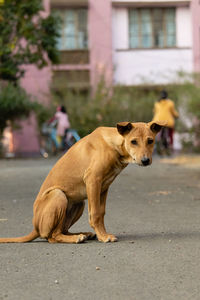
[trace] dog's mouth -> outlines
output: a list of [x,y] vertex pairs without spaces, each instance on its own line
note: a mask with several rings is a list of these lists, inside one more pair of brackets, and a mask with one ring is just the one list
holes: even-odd
[[139,166],[144,167],[150,166],[152,163],[151,159],[144,159],[146,160],[142,160],[137,163]]
[[136,163],[140,166],[143,167],[147,167],[151,165],[151,163],[147,164],[149,165],[144,165],[141,163]]

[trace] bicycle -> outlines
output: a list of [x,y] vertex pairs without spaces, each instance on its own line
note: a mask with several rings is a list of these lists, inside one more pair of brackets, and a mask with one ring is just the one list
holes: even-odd
[[160,132],[161,133],[158,133],[156,140],[156,150],[159,155],[165,155],[163,154],[170,155],[171,155],[171,151],[170,136],[169,131],[170,129],[166,127],[163,127]]
[[63,139],[59,142],[56,136],[56,128],[50,124],[51,125],[45,124],[44,124],[42,128],[42,138],[43,142],[39,143],[43,145],[40,147],[40,151],[41,155],[45,158],[49,158],[47,157],[55,155],[60,151],[64,151],[65,152],[71,147],[78,141],[80,140],[80,136],[76,130],[71,128],[66,130]]
[[63,139],[64,147],[65,149],[69,149],[74,144],[80,140],[80,136],[79,136],[77,131],[74,129],[70,129],[72,128],[68,129],[67,129],[65,133],[65,135]]

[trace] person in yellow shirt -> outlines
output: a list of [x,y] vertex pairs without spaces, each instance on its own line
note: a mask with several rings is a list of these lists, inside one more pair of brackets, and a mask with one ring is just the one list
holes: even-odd
[[170,147],[173,148],[173,138],[175,123],[175,119],[179,117],[179,115],[176,109],[175,108],[174,102],[168,98],[168,94],[164,89],[161,93],[160,99],[154,104],[154,112],[153,121],[162,121],[166,122],[166,126],[163,129],[160,134],[160,139],[163,145],[166,150]]

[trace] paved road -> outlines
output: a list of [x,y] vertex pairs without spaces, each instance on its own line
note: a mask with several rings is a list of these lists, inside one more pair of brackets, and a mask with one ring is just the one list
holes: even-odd
[[[39,239],[34,242],[25,244],[0,244],[0,299],[17,300],[55,300],[60,299],[113,300],[158,300],[200,300],[200,169],[189,169],[160,163],[157,158],[151,167],[143,168],[132,165],[125,169],[112,185],[109,195],[107,205],[106,223],[108,231],[115,234],[120,238],[118,243],[103,244],[97,241],[92,241],[82,244],[75,245],[59,244],[49,244],[45,241]],[[55,161],[38,159],[32,160],[0,161],[0,236],[17,236],[25,234],[32,230],[32,208],[33,202],[42,181]],[[89,230],[86,208],[84,215],[74,227],[74,231]]]

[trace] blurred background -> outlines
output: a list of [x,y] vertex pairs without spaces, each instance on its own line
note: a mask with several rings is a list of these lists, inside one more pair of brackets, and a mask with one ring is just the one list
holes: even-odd
[[64,106],[67,113],[70,128],[74,129],[68,139],[73,137],[75,141],[94,130],[98,126],[115,126],[118,121],[129,121],[134,122],[141,121],[148,122],[152,120],[154,104],[159,99],[161,91],[167,91],[169,99],[174,101],[176,109],[179,113],[179,118],[176,122],[173,148],[175,152],[200,152],[200,11],[200,5],[199,0],[154,1],[150,0],[46,0],[42,1],[10,0],[5,1],[1,0],[0,5],[0,151],[1,157],[18,157],[37,156],[41,154],[45,157],[49,155],[46,144],[50,142],[54,143],[50,132],[53,127],[51,120],[60,106]]

